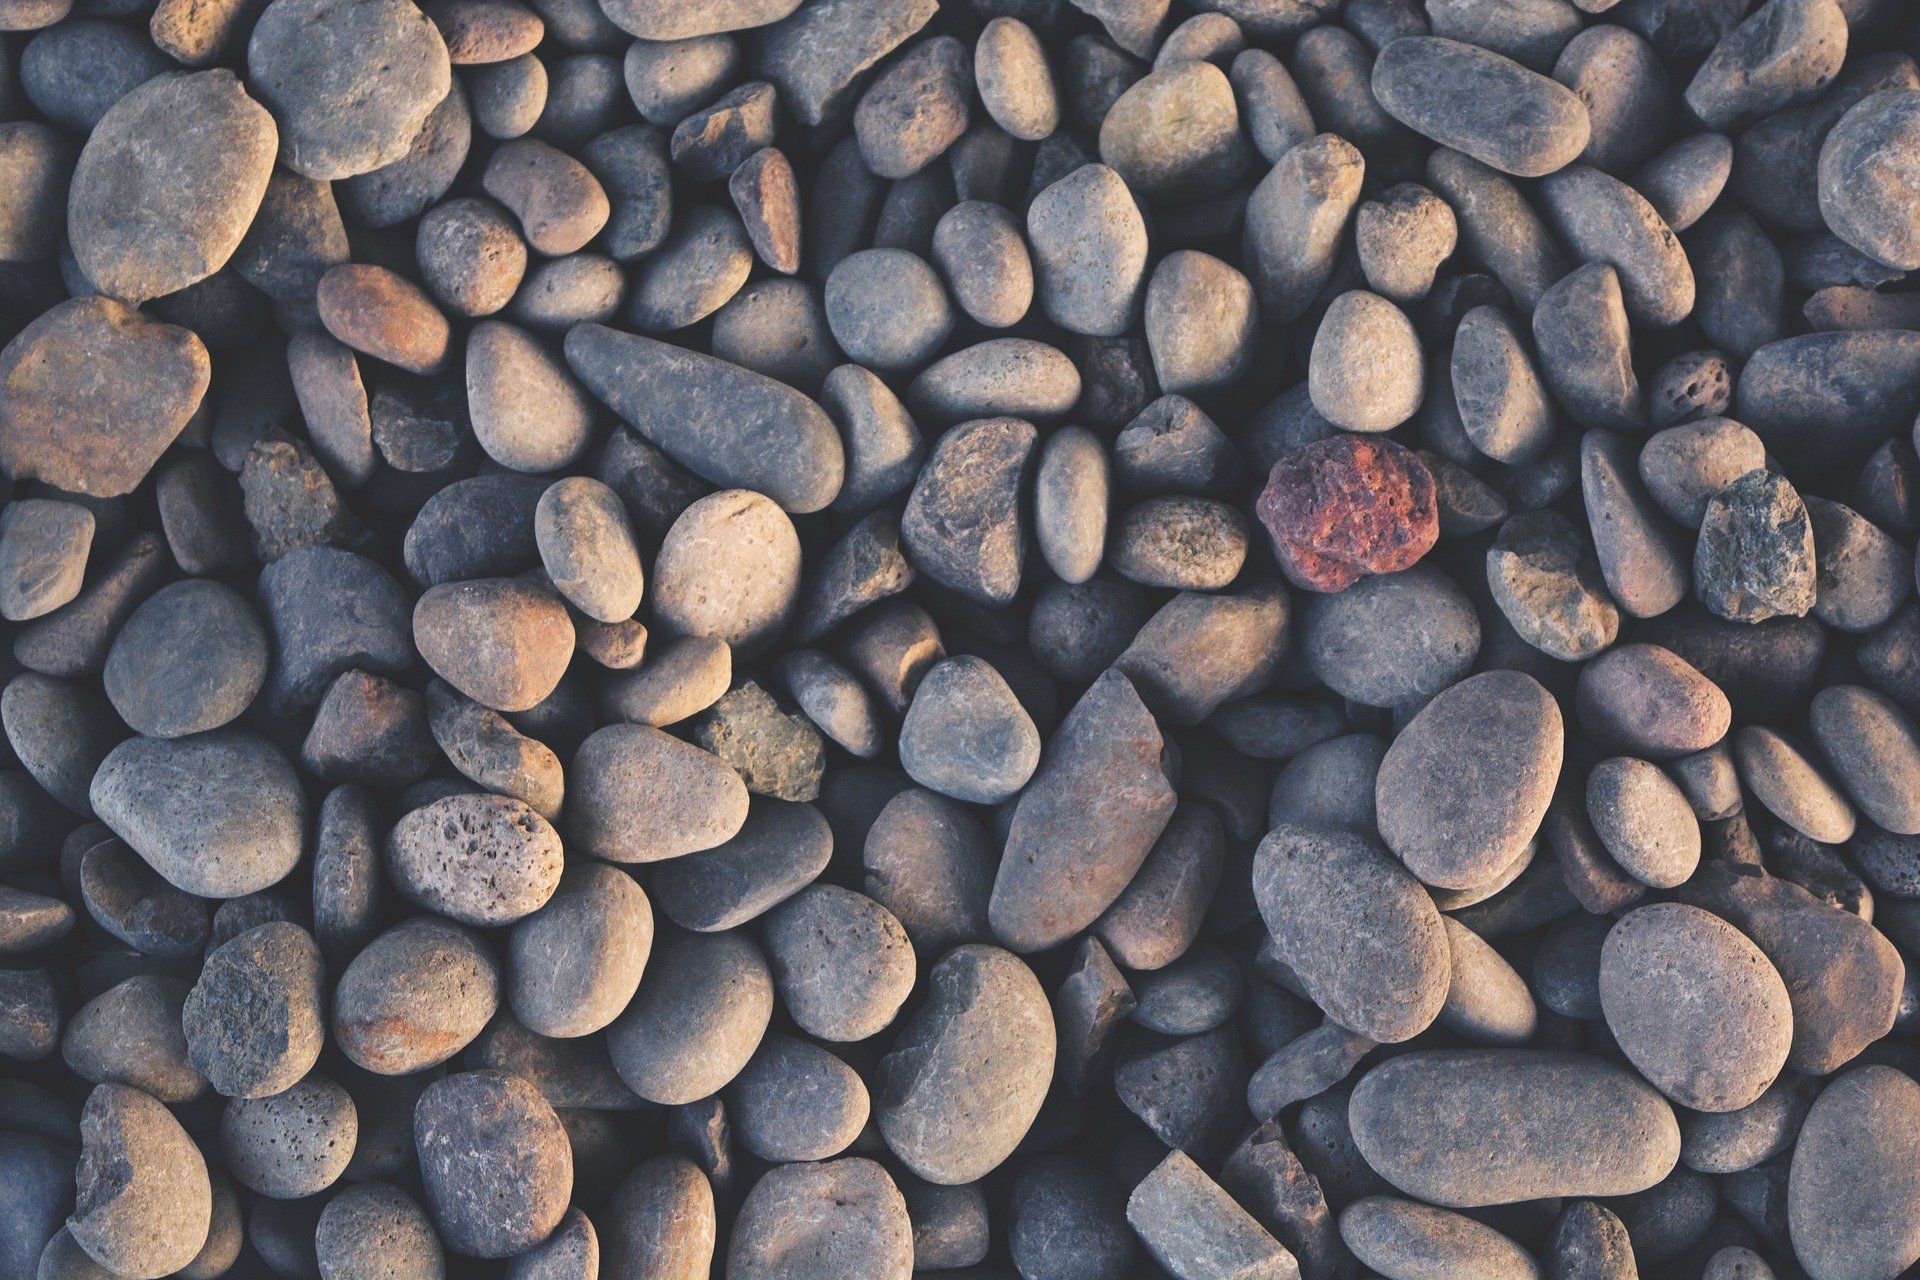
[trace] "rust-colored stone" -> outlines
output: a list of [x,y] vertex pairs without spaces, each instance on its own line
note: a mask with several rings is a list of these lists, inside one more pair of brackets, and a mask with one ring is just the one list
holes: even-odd
[[1412,567],[1434,545],[1438,535],[1436,488],[1431,472],[1411,451],[1385,439],[1344,434],[1311,444],[1277,461],[1255,510],[1269,531],[1281,568],[1295,585],[1312,591],[1333,592],[1346,588],[1364,574],[1397,572]]

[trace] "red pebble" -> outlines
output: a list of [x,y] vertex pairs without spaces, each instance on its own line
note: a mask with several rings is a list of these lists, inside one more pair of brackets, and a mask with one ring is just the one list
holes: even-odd
[[1343,590],[1364,574],[1397,572],[1411,567],[1434,546],[1438,536],[1436,487],[1430,471],[1411,451],[1386,439],[1344,433],[1306,446],[1277,461],[1255,510],[1269,532],[1282,570],[1297,587],[1320,592]]

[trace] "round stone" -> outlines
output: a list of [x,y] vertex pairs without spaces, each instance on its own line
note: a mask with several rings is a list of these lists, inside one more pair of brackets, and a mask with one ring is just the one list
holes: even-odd
[[548,586],[527,579],[492,578],[442,584],[428,589],[415,604],[412,631],[418,651],[429,667],[458,690],[486,707],[503,712],[527,711],[552,694],[574,653],[575,630],[563,602]]
[[1633,910],[1612,927],[1602,948],[1599,992],[1608,1027],[1633,1065],[1669,1098],[1695,1111],[1732,1112],[1753,1103],[1773,1082],[1785,1063],[1794,1026],[1786,987],[1766,955],[1731,924],[1707,911],[1678,903],[1660,903]]
[[607,1034],[607,1048],[619,1077],[639,1096],[669,1107],[711,1096],[736,1076],[760,1044],[772,1012],[774,991],[766,960],[752,940],[738,931],[708,934],[670,931],[658,935],[638,992]]
[[88,1256],[114,1276],[155,1277],[174,1273],[194,1260],[205,1242],[212,1219],[212,1187],[204,1157],[167,1108],[140,1090],[112,1083],[98,1085],[89,1095],[80,1116],[81,1155],[74,1176],[76,1202],[66,1227]]
[[835,885],[813,884],[773,909],[766,917],[765,936],[775,985],[790,1016],[804,1032],[828,1041],[851,1042],[865,1040],[889,1025],[912,991],[916,974],[915,950],[898,918],[873,899]]
[[714,754],[646,725],[608,725],[589,736],[575,754],[570,771],[567,827],[571,837],[588,852],[615,862],[656,862],[712,848],[736,836],[748,814],[748,792],[738,773]]
[[1872,1065],[1855,1068],[1834,1080],[1817,1099],[1801,1128],[1790,1165],[1785,1209],[1795,1257],[1814,1280],[1897,1276],[1920,1259],[1920,1085],[1890,1066]]
[[136,731],[153,737],[174,738],[218,728],[240,717],[266,682],[269,661],[266,637],[255,611],[239,593],[219,582],[191,578],[162,588],[138,607],[115,636],[103,670],[104,691],[123,720]]
[[517,923],[510,934],[507,997],[516,1018],[538,1035],[562,1038],[584,1036],[606,1027],[628,1006],[641,980],[653,943],[653,914],[646,894],[632,876],[617,868],[590,861],[578,861],[566,869],[552,897],[539,909]]
[[902,766],[917,783],[941,794],[972,803],[996,804],[1013,796],[1025,786],[1039,763],[1041,743],[1038,731],[999,671],[981,657],[959,656],[937,664],[921,680],[901,726],[899,749]]
[[869,1280],[911,1280],[915,1255],[913,1225],[900,1192],[882,1166],[863,1158],[845,1158],[822,1162],[779,1165],[763,1175],[748,1194],[734,1223],[726,1266],[730,1280],[805,1280],[818,1275],[860,1276]]
[[343,1174],[359,1136],[356,1106],[344,1088],[324,1076],[313,1074],[277,1094],[256,1098],[237,1098],[227,1104],[220,1123],[220,1146],[229,1171],[239,1183],[266,1197],[290,1200],[316,1194],[334,1183]]
[[543,1242],[560,1224],[573,1194],[574,1164],[568,1131],[534,1085],[519,1077],[487,1069],[450,1075],[426,1087],[415,1108],[412,1127],[427,1204],[441,1239],[455,1252],[482,1258],[510,1257]]
[[459,926],[426,916],[401,922],[372,940],[348,965],[335,990],[332,1011],[332,1032],[343,1053],[356,1064],[379,1075],[406,1075],[450,1060],[477,1037],[498,1009],[500,980],[495,959],[474,934]]
[[742,654],[756,653],[775,641],[795,611],[800,587],[801,547],[791,518],[771,499],[750,490],[738,489],[707,495],[687,507],[668,530],[653,566],[652,603],[654,616],[669,630],[688,635],[717,637]]
[[523,801],[490,794],[451,795],[406,813],[389,831],[386,843],[386,867],[401,895],[459,923],[486,928],[515,922],[541,908],[552,895],[561,878],[563,855],[560,837],[547,820]]
[[1690,801],[1677,784],[1655,764],[1632,757],[1613,757],[1597,763],[1589,774],[1586,786],[1586,809],[1595,831],[1608,852],[1631,876],[1654,888],[1674,888],[1689,879],[1700,861],[1701,835]]
[[282,1092],[307,1074],[317,1062],[325,1036],[324,972],[320,949],[311,934],[291,921],[272,921],[248,930],[213,949],[185,1001],[182,1018],[189,1058],[220,1094],[232,1098],[263,1097]]

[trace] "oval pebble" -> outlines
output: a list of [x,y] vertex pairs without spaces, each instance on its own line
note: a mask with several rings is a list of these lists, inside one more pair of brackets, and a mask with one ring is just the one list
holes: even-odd
[[332,1034],[347,1058],[378,1075],[406,1075],[447,1061],[476,1038],[499,1007],[499,975],[496,960],[474,934],[454,924],[421,917],[401,922],[373,939],[348,965],[334,991],[331,1019]]
[[525,802],[498,795],[451,795],[405,814],[388,833],[386,866],[401,894],[420,905],[463,924],[485,927],[509,924],[537,911],[552,895],[561,878],[563,856],[560,838],[551,825]]
[[822,1162],[781,1165],[764,1174],[749,1192],[739,1212],[729,1246],[726,1269],[730,1280],[801,1280],[821,1274],[869,1277],[873,1280],[910,1280],[914,1261],[913,1229],[904,1199],[886,1170],[869,1159],[852,1157]]
[[738,932],[707,934],[660,932],[637,993],[607,1033],[607,1049],[622,1080],[640,1097],[669,1106],[692,1102],[717,1092],[738,1074],[760,1043],[773,1008],[774,988],[766,961],[754,942]]
[[413,1130],[427,1206],[441,1237],[453,1251],[482,1259],[515,1255],[545,1240],[562,1221],[573,1191],[574,1162],[568,1135],[558,1116],[529,1081],[504,1073],[485,1070],[452,1074],[427,1086],[414,1111]]
[[1785,1209],[1794,1254],[1814,1280],[1896,1276],[1920,1259],[1920,1131],[1920,1086],[1891,1067],[1870,1064],[1838,1076],[1817,1098],[1801,1129],[1790,1166]]

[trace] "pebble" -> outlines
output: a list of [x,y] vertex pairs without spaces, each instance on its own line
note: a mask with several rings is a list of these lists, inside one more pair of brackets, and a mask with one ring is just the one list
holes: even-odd
[[1848,44],[1847,21],[1839,5],[1831,0],[1772,0],[1720,40],[1685,90],[1686,105],[1710,128],[1726,131],[1817,96],[1839,72]]
[[[1785,1063],[1794,1029],[1786,986],[1763,952],[1728,922],[1702,909],[1675,902],[1641,907],[1621,919],[1608,934],[1602,952],[1598,989],[1609,1029],[1635,1066],[1671,1099],[1695,1111],[1728,1113],[1750,1105],[1771,1085]],[[1713,1009],[1705,1018],[1694,1011]]]
[[1395,40],[1375,59],[1370,89],[1385,111],[1422,135],[1506,173],[1523,178],[1539,178],[1559,171],[1577,159],[1589,145],[1590,125],[1587,105],[1570,89],[1513,61],[1496,50],[1435,35]]
[[549,823],[525,803],[505,796],[451,795],[405,814],[388,833],[385,863],[397,889],[409,900],[463,924],[485,927],[509,924],[537,911],[551,897],[561,878],[562,854],[560,837]]
[[1249,149],[1239,130],[1238,113],[1232,86],[1221,69],[1205,61],[1186,61],[1155,70],[1128,88],[1109,108],[1099,128],[1100,159],[1151,203],[1186,201],[1217,194],[1239,180],[1249,165]]
[[316,1194],[334,1183],[344,1171],[357,1139],[358,1120],[354,1102],[344,1088],[324,1076],[315,1073],[275,1095],[254,1099],[235,1099],[227,1104],[220,1123],[220,1145],[228,1170],[244,1187],[271,1198],[289,1200]]
[[[247,46],[248,77],[282,127],[281,154],[288,166],[313,179],[334,180],[371,172],[406,158],[432,111],[449,93],[452,83],[449,55],[441,35],[424,13],[401,0],[346,5],[337,0],[273,0],[255,24]],[[378,58],[386,68],[377,82],[367,82],[362,60]]]
[[[265,193],[279,139],[274,119],[229,70],[155,76],[119,99],[95,122],[75,164],[67,202],[67,226],[76,266],[102,293],[134,305],[202,281],[222,268],[239,245]],[[194,118],[197,128],[185,132],[176,127],[181,118]]]
[[816,404],[779,382],[720,361],[590,323],[570,329],[566,342],[568,364],[587,387],[653,443],[709,481],[755,489],[793,513],[819,510],[834,499],[845,471],[845,452],[829,418]]
[[890,1175],[877,1163],[859,1156],[819,1162],[780,1165],[762,1176],[742,1203],[727,1257],[726,1274],[739,1280],[799,1280],[818,1271],[886,1280],[906,1280],[914,1273],[913,1233],[905,1202]]
[[1920,1204],[1920,1154],[1915,1151],[1909,1118],[1920,1108],[1920,1094],[1910,1078],[1887,1066],[1867,1065],[1846,1072],[1826,1087],[1809,1111],[1791,1159],[1786,1208],[1794,1255],[1814,1280],[1836,1280],[1842,1276],[1896,1275],[1920,1259],[1920,1234],[1914,1208]]
[[103,677],[108,698],[127,725],[152,737],[173,738],[216,729],[240,717],[264,685],[269,665],[266,637],[254,611],[238,593],[216,582],[194,579],[165,587],[139,606],[120,629],[108,651]]
[[1341,1239],[1361,1262],[1386,1275],[1415,1276],[1469,1274],[1489,1280],[1535,1280],[1541,1273],[1532,1256],[1511,1238],[1464,1215],[1395,1197],[1371,1196],[1354,1201],[1339,1216]]
[[1474,1208],[1546,1197],[1627,1195],[1655,1185],[1676,1165],[1681,1140],[1672,1109],[1657,1092],[1624,1067],[1584,1054],[1526,1049],[1416,1050],[1369,1070],[1354,1089],[1350,1106],[1353,1140],[1369,1164],[1403,1193],[1448,1208]]
[[1816,595],[1813,613],[1822,622],[1844,632],[1868,631],[1883,625],[1908,595],[1913,578],[1911,553],[1880,527],[1847,506],[1818,497],[1807,496],[1802,498],[1812,524],[1816,550]]
[[764,797],[753,803],[738,834],[714,848],[675,859],[659,869],[654,880],[655,895],[664,914],[681,927],[708,933],[733,928],[752,920],[795,893],[823,872],[832,851],[832,833],[825,819],[812,805]]
[[413,611],[413,638],[425,662],[448,683],[480,704],[504,712],[524,711],[543,701],[556,687],[574,650],[574,628],[560,599],[551,589],[524,579],[493,578],[437,585],[421,596]]
[[446,1264],[443,1247],[424,1209],[406,1191],[385,1182],[372,1182],[353,1185],[330,1200],[319,1216],[315,1236],[316,1255],[323,1280],[371,1280],[384,1266],[429,1278],[444,1277]]
[[349,963],[334,990],[330,1028],[343,1053],[355,1064],[381,1076],[405,1075],[447,1062],[475,1039],[498,1008],[500,979],[496,960],[475,935],[460,926],[415,916],[374,937]]
[[1352,144],[1335,134],[1322,133],[1282,154],[1248,199],[1246,237],[1254,270],[1252,274],[1261,315],[1274,324],[1296,320],[1306,311],[1331,275],[1347,224],[1359,199],[1365,168],[1364,158]]
[[740,1072],[761,1042],[772,1011],[775,990],[766,960],[755,942],[739,932],[691,933],[661,931],[658,935],[638,992],[607,1032],[607,1047],[616,1071],[631,1090],[649,1101],[671,1106],[697,1101],[719,1091]]
[[1607,592],[1597,559],[1571,522],[1551,511],[1524,512],[1505,521],[1487,555],[1487,578],[1495,603],[1520,637],[1535,648],[1565,662],[1593,658],[1614,643],[1619,631],[1619,612]]
[[187,1266],[200,1253],[212,1218],[212,1190],[205,1160],[174,1116],[150,1095],[124,1085],[104,1083],[89,1093],[79,1121],[82,1143],[76,1172],[77,1202],[66,1227],[87,1256],[114,1275],[165,1275]]
[[767,497],[741,488],[708,495],[686,507],[661,541],[652,571],[653,613],[671,632],[720,639],[744,657],[759,652],[779,637],[797,606],[800,587],[801,548],[793,524],[784,511]]
[[929,971],[929,1001],[905,1022],[876,1071],[874,1118],[889,1148],[919,1177],[944,1185],[971,1182],[996,1168],[1011,1154],[1039,1113],[1052,1071],[1056,1043],[1052,1015],[1037,979],[1017,957],[995,947],[970,943],[948,953]]
[[1842,843],[1852,836],[1858,819],[1851,805],[1809,755],[1789,737],[1766,727],[1751,725],[1738,730],[1732,742],[1742,781],[1768,811],[1809,837],[1825,843]]
[[1125,1193],[1105,1171],[1070,1155],[1040,1156],[1023,1171],[1014,1186],[1009,1213],[1009,1249],[1017,1269],[1036,1275],[1098,1278],[1124,1275],[1135,1259],[1134,1239],[1125,1219]]
[[[66,491],[98,497],[118,496],[134,490],[201,404],[211,379],[207,349],[190,330],[149,320],[127,306],[102,296],[62,302],[29,324],[0,349],[0,466],[13,480],[38,479]],[[82,379],[71,376],[83,368],[97,375]]]
[[1314,407],[1333,424],[1351,431],[1378,432],[1390,430],[1410,418],[1421,402],[1425,368],[1417,335],[1406,315],[1384,297],[1356,289],[1336,297],[1327,310],[1314,337],[1307,384]]
[[537,1035],[568,1038],[589,1035],[611,1023],[630,1002],[644,974],[652,946],[654,923],[649,898],[632,877],[615,867],[590,862],[564,870],[556,890],[540,908],[516,923],[509,938],[506,998],[516,1017]]
[[1695,589],[1702,602],[1715,613],[1734,621],[1757,622],[1780,616],[1803,616],[1813,608],[1817,587],[1813,532],[1807,509],[1792,485],[1775,473],[1762,470],[1747,473],[1713,496],[1704,508],[1694,560]]
[[1920,768],[1920,740],[1909,717],[1885,696],[1857,686],[1836,684],[1818,692],[1810,704],[1810,725],[1814,738],[1851,798],[1875,825],[1901,835],[1920,834],[1920,805],[1916,805],[1915,770]]
[[728,1087],[731,1121],[740,1144],[753,1155],[776,1163],[827,1159],[845,1150],[858,1136],[870,1113],[867,1089],[853,1069],[827,1051],[807,1041],[773,1033],[763,1040],[755,1055]]
[[136,974],[95,997],[74,1013],[60,1035],[61,1060],[81,1079],[97,1084],[110,1082],[127,1085],[168,1104],[190,1103],[206,1094],[207,1081],[192,1065],[181,1029],[181,1008],[187,993],[184,983],[155,975]]
[[1127,1219],[1153,1259],[1179,1280],[1195,1280],[1215,1276],[1241,1280],[1280,1280],[1299,1271],[1293,1257],[1264,1228],[1184,1152],[1175,1150],[1132,1189],[1127,1202]]
[[1367,574],[1394,574],[1410,568],[1431,549],[1438,537],[1438,511],[1432,474],[1410,451],[1391,441],[1335,435],[1278,459],[1255,508],[1273,541],[1275,554],[1290,582],[1312,591],[1341,592]]
[[427,1206],[441,1239],[455,1252],[483,1258],[510,1257],[544,1241],[562,1221],[573,1189],[574,1163],[566,1132],[557,1116],[531,1083],[514,1076],[485,1070],[455,1074],[434,1082],[421,1094],[412,1123]]
[[1263,839],[1254,859],[1254,893],[1278,955],[1303,985],[1309,997],[1350,1030],[1383,1044],[1410,1039],[1434,1021],[1446,996],[1449,978],[1448,947],[1440,917],[1420,883],[1391,861],[1386,852],[1364,835],[1328,827],[1280,826]]
[[189,1059],[221,1095],[231,1098],[255,1098],[276,1095],[305,1077],[318,1061],[325,1035],[322,956],[313,936],[293,922],[275,921],[256,926],[209,951],[203,970],[185,998],[181,1017]]
[[747,789],[736,772],[713,754],[645,725],[608,725],[590,735],[575,754],[567,831],[587,852],[618,862],[650,862],[676,858],[721,844],[739,832],[748,812]]

